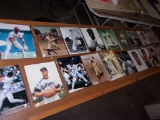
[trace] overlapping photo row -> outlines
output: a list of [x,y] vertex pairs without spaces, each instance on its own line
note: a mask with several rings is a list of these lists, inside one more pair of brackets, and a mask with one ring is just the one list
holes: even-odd
[[0,116],[3,116],[15,113],[16,112],[21,111],[27,108],[29,108],[29,102],[27,96],[25,87],[23,77],[22,79],[21,72],[18,65],[12,65],[8,66],[0,67],[0,114],[1,112]]

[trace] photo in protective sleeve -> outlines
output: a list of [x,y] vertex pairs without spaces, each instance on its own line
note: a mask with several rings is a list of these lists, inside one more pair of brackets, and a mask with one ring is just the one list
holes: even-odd
[[136,32],[132,31],[125,31],[128,39],[130,40],[134,48],[139,48],[143,47],[143,45],[137,35]]
[[61,33],[59,27],[46,27],[38,26],[34,26],[34,31],[38,42],[40,47],[41,52],[43,57],[47,57],[56,56],[67,55],[68,53]]
[[151,44],[147,36],[146,36],[144,31],[136,31],[137,34],[143,45],[143,46],[147,46]]
[[28,81],[30,89],[35,106],[36,107],[37,107],[53,102],[58,100],[66,96],[63,85],[62,84],[60,77],[58,72],[54,60],[53,62],[49,62],[36,64],[28,65],[24,66]]
[[65,82],[67,85],[69,92],[70,93],[77,91],[92,85],[90,79],[86,70],[85,69],[81,59],[80,56],[71,56],[73,57],[60,58],[58,59],[58,63],[60,67],[62,75],[64,78]]
[[102,41],[96,29],[97,28],[80,28],[82,33],[84,37],[91,52],[97,51],[104,50],[106,49],[103,42]]
[[117,41],[116,38],[110,29],[98,29],[98,32],[101,38],[104,43],[105,47],[110,50],[113,50],[120,49]]
[[157,52],[155,48],[156,47],[151,46],[147,46],[149,47],[146,47],[148,51],[149,52],[151,57],[153,58],[154,64],[154,65],[159,66],[160,66],[160,56]]
[[133,73],[137,72],[137,70],[133,62],[127,52],[128,51],[123,51],[121,52],[116,52],[115,54],[117,58],[121,64],[123,70],[126,74],[127,75],[133,74]]
[[138,71],[138,72],[148,69],[147,65],[146,64],[141,56],[138,51],[139,50],[129,50],[131,51],[127,51],[132,60],[136,67]]
[[0,70],[0,118],[6,115],[13,114],[13,113],[21,111],[29,107],[29,103],[26,92],[25,87],[22,76],[21,75],[21,71],[20,73],[19,66],[17,65],[11,65],[13,66],[9,66],[1,67]]
[[145,34],[146,38],[147,37],[151,44],[158,42],[159,42],[159,40],[155,34],[151,29],[146,29],[144,30]]
[[84,39],[79,28],[75,27],[60,27],[61,32],[63,36],[67,49],[70,55],[71,54],[76,54],[89,52],[89,51],[86,44]]
[[138,49],[138,51],[146,64],[148,67],[149,68],[154,67],[152,66],[156,66],[155,65],[153,58],[152,56],[151,58],[151,56],[146,48],[140,48],[142,49]]
[[120,47],[122,50],[128,50],[133,49],[132,43],[130,42],[126,36],[125,31],[123,30],[116,29],[112,29],[113,32],[115,36],[116,37]]
[[121,77],[125,76],[126,75],[125,72],[124,72],[122,67],[115,55],[116,54],[112,52],[114,51],[109,51],[107,52],[101,52],[99,53],[103,63],[105,67],[108,71],[111,77],[111,81],[112,81]]
[[101,59],[98,53],[94,53],[96,54],[90,54],[81,56],[82,62],[83,60],[84,67],[85,67],[88,74],[92,82],[92,84],[94,84],[95,85],[100,83],[106,81],[110,80],[110,76],[108,72],[104,66],[102,61],[101,60]]
[[33,40],[31,31],[29,26],[24,25],[12,24],[8,24],[0,23],[0,49],[1,57],[0,59],[14,59],[31,58],[35,58],[37,57],[35,49]]

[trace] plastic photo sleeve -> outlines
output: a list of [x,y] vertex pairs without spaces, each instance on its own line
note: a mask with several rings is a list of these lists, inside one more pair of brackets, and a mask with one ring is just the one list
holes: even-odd
[[12,65],[10,66],[1,67],[0,70],[0,114],[0,118],[5,116],[8,115],[12,114],[16,112],[19,112],[29,107],[29,103],[26,92],[24,82],[22,81],[24,81],[21,75],[21,72],[18,65]]
[[49,57],[56,56],[67,55],[68,53],[66,48],[65,43],[62,36],[60,29],[57,27],[48,27],[34,26],[34,31],[38,42],[40,47],[41,52],[43,57]]
[[0,23],[0,49],[1,57],[0,59],[14,59],[31,58],[35,58],[37,57],[34,45],[32,34],[29,26],[24,25],[12,24],[8,24]]
[[33,100],[35,104],[35,107],[37,107],[53,102],[58,100],[66,96],[66,94],[64,90],[64,88],[61,81],[59,74],[56,67],[55,62],[47,62],[45,63],[41,63],[37,64],[27,65],[25,67],[24,66],[27,77],[29,85]]

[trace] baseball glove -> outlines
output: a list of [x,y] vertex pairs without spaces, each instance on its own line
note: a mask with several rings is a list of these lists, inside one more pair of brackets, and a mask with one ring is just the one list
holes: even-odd
[[53,96],[56,92],[56,90],[52,88],[48,88],[44,90],[45,96],[47,98],[49,98]]
[[24,50],[27,51],[28,51],[28,48],[25,44],[24,46]]

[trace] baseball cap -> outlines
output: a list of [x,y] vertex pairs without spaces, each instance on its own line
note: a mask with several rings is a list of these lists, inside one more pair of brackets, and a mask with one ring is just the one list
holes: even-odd
[[14,27],[14,30],[19,30],[19,28],[18,27]]
[[44,70],[47,71],[47,68],[45,67],[43,67],[39,70],[42,71]]

